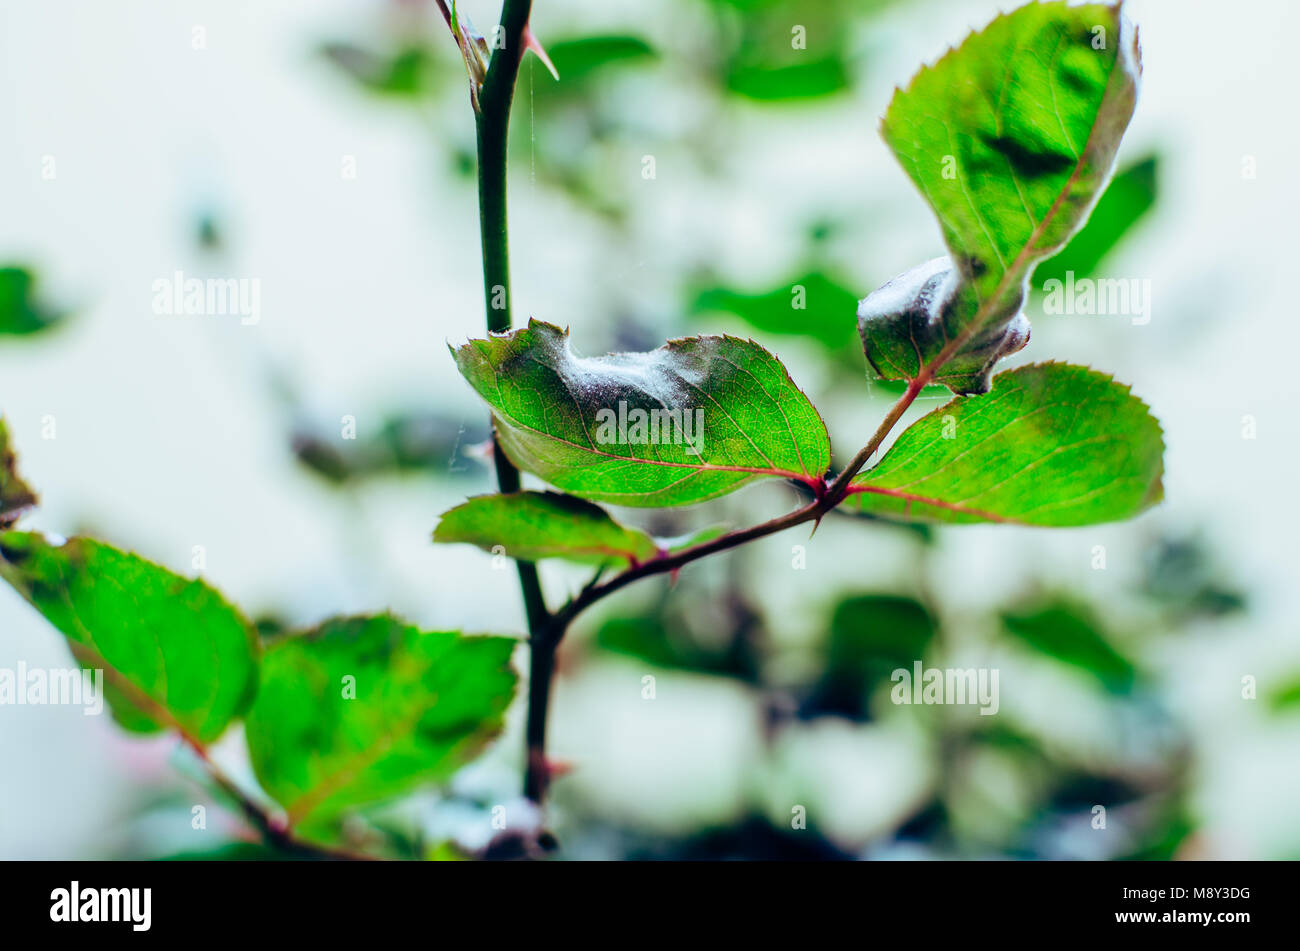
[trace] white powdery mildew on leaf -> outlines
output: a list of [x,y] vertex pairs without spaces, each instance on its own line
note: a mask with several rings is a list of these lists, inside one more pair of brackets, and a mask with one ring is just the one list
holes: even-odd
[[[687,504],[724,494],[760,477],[792,478],[813,483],[821,479],[829,465],[829,442],[824,423],[777,359],[753,341],[724,336],[681,338],[651,352],[582,357],[573,353],[565,330],[533,320],[527,329],[468,343],[453,352],[463,374],[494,409],[500,443],[515,464],[574,494],[593,499],[643,506]],[[663,414],[644,432],[627,426],[625,420],[635,414]]]
[[[882,123],[882,133],[902,166],[936,213],[951,259],[952,275],[939,286],[939,260],[909,271],[860,302],[859,329],[869,363],[885,379],[914,379],[928,366],[935,380],[962,394],[987,392],[994,364],[1028,343],[1029,326],[1021,310],[1035,265],[1059,251],[1086,221],[1114,167],[1119,142],[1134,112],[1140,68],[1136,31],[1113,5],[1072,6],[1058,2],[1030,5],[1001,16],[916,75],[906,88],[897,92]],[[907,298],[908,288],[923,292],[925,297]]]

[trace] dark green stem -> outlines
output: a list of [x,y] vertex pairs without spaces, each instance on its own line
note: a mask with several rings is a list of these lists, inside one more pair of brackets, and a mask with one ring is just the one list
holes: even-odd
[[527,798],[539,804],[544,801],[549,781],[549,771],[546,761],[546,730],[551,682],[554,668],[557,639],[534,640],[530,649],[530,666],[526,731],[527,764],[525,778],[524,793]]
[[[479,200],[484,284],[489,332],[505,332],[511,329],[511,312],[507,212],[507,153],[510,112],[523,50],[523,35],[528,23],[531,0],[504,0],[501,24],[505,45],[493,53],[478,99],[477,132]],[[518,489],[518,476],[515,472],[513,491]],[[506,465],[514,471],[507,459]]]
[[[807,506],[770,521],[637,566],[601,584],[594,582],[553,614],[545,605],[535,565],[520,562],[518,569],[529,627],[530,671],[526,733],[527,750],[524,792],[529,799],[541,804],[550,778],[545,756],[546,722],[556,650],[571,622],[590,605],[630,583],[648,575],[671,572],[696,559],[820,518],[846,498],[851,478],[861,469],[933,374],[934,368],[953,353],[951,345],[913,381],[869,442],[844,471]],[[501,23],[506,44],[493,55],[477,99],[478,174],[484,284],[489,332],[510,331],[511,321],[506,186],[508,126],[532,0],[504,0]],[[520,475],[497,443],[495,452],[498,486],[503,494],[520,490]]]
[[[478,178],[483,270],[487,328],[489,332],[502,333],[511,330],[511,311],[508,236],[507,230],[506,159],[507,137],[503,119],[501,129],[496,128],[496,119],[482,112],[478,118],[477,134],[479,163]],[[508,459],[506,465],[513,471]]]
[[[506,45],[494,52],[478,96],[477,133],[479,203],[487,331],[505,333],[512,328],[507,215],[507,155],[510,111],[523,50],[523,35],[529,19],[531,0],[505,0],[501,22]],[[525,795],[540,805],[546,789],[545,724],[557,640],[547,636],[551,624],[535,564],[516,562],[529,630],[530,666],[525,787]],[[520,474],[497,443],[493,452],[499,490],[504,494],[520,490]]]

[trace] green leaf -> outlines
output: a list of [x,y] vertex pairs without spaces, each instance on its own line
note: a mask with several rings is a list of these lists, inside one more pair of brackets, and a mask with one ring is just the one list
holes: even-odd
[[632,566],[664,554],[670,554],[711,540],[726,532],[725,526],[710,526],[672,539],[657,539],[646,532],[621,525],[599,506],[575,497],[549,492],[522,491],[517,493],[477,496],[443,514],[432,539],[440,543],[469,543],[496,555],[498,547],[509,557],[528,562],[557,557],[573,562],[603,565],[624,559]]
[[617,504],[646,507],[690,504],[719,496],[763,477],[787,478],[819,486],[830,460],[830,441],[823,421],[777,359],[755,342],[724,336],[684,337],[648,353],[623,353],[594,358],[577,357],[570,349],[567,331],[533,319],[525,329],[468,343],[452,351],[460,371],[494,411],[500,445],[517,466],[572,494]]
[[1087,218],[1112,170],[1118,145],[1133,112],[1140,69],[1136,31],[1114,5],[1031,4],[1002,16],[916,76],[908,88],[896,93],[881,127],[884,138],[937,215],[950,257],[936,259],[891,281],[861,302],[858,325],[869,362],[878,374],[891,379],[913,379],[942,355],[949,357],[933,378],[961,394],[986,392],[994,363],[1026,344],[1030,330],[1021,310],[1034,264],[1058,252]]
[[1149,155],[1117,173],[1110,182],[1085,225],[1061,252],[1039,266],[1035,272],[1035,284],[1041,288],[1046,281],[1054,279],[1064,281],[1069,271],[1079,278],[1095,273],[1100,263],[1121,241],[1130,230],[1154,208],[1157,195],[1158,155]]
[[1086,525],[1131,518],[1162,499],[1163,441],[1160,427],[1143,402],[1109,377],[1084,367],[1052,363],[1021,367],[998,375],[988,397],[959,397],[917,421],[902,434],[877,466],[853,478],[850,489],[864,509],[903,518],[960,523],[994,521],[1043,526]]
[[283,806],[301,836],[328,841],[334,824],[344,810],[398,796],[424,784],[443,780],[476,755],[500,731],[518,679],[509,664],[515,641],[500,637],[468,637],[456,632],[423,632],[389,615],[332,619],[311,632],[279,640],[265,651],[261,690],[247,720],[247,736],[253,767],[261,786]]
[[1056,599],[1021,610],[1005,612],[1002,616],[1003,625],[1014,636],[1037,651],[1091,675],[1110,691],[1122,693],[1130,690],[1136,678],[1136,670],[1132,662],[1117,651],[1103,634],[1099,620],[1087,606],[1064,599]]
[[344,42],[330,42],[321,47],[321,53],[334,65],[368,92],[400,98],[417,98],[428,93],[431,88],[430,77],[432,62],[428,51],[422,47],[412,46],[400,49],[390,54],[378,53]]
[[862,595],[847,598],[836,605],[831,620],[823,675],[805,709],[806,714],[834,714],[859,719],[867,714],[866,699],[877,686],[889,680],[893,671],[900,668],[911,670],[914,662],[922,659],[936,632],[936,621],[921,603],[911,598],[892,595]]
[[768,333],[812,338],[831,352],[843,352],[853,339],[852,325],[849,318],[857,307],[857,297],[842,282],[818,272],[811,272],[768,291],[753,294],[722,287],[705,288],[696,292],[689,308],[694,315],[721,312],[734,314],[756,329]]
[[0,528],[11,526],[28,509],[37,503],[36,493],[22,480],[17,471],[16,455],[11,446],[8,427],[4,418],[0,416]]
[[602,620],[594,636],[594,644],[599,650],[636,659],[666,670],[678,670],[737,679],[750,683],[757,682],[756,664],[752,648],[729,628],[720,641],[716,635],[711,640],[701,639],[678,618],[655,613],[648,615],[616,615]]
[[777,66],[760,63],[734,63],[726,74],[726,88],[734,94],[757,101],[786,101],[818,98],[842,91],[849,87],[850,77],[844,57],[838,51],[833,54]]
[[0,335],[29,335],[56,325],[64,316],[39,299],[36,292],[36,277],[33,272],[23,267],[0,267]]
[[601,35],[580,37],[547,43],[547,51],[560,77],[560,85],[571,85],[584,82],[606,66],[649,62],[657,58],[657,54],[648,43],[639,37],[624,35]]
[[444,543],[470,543],[490,552],[499,547],[510,557],[529,562],[547,558],[561,558],[582,563],[603,564],[623,560],[633,565],[655,557],[660,550],[654,539],[645,532],[620,525],[602,508],[584,500],[554,492],[527,492],[478,496],[444,513],[434,533],[434,541]]
[[850,4],[829,0],[709,0],[713,22],[709,41],[703,46],[705,62],[715,61],[718,78],[727,92],[758,102],[790,102],[813,99],[841,93],[852,85],[853,77],[850,67],[850,46],[863,18],[885,5],[881,0],[855,0]]
[[1288,712],[1296,708],[1300,708],[1300,677],[1275,688],[1269,695],[1269,704],[1272,712]]
[[201,743],[210,743],[249,708],[257,688],[259,646],[254,633],[239,612],[203,581],[184,578],[140,557],[85,537],[54,541],[36,533],[10,532],[0,534],[0,575],[67,637],[74,656],[83,668],[104,670],[104,692],[118,722],[129,730],[143,733],[172,728]]

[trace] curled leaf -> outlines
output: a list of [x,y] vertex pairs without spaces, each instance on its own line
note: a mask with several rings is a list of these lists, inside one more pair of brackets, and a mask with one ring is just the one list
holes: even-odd
[[999,17],[933,65],[920,70],[906,90],[897,91],[882,124],[882,135],[937,215],[949,254],[893,281],[861,302],[859,328],[870,365],[888,379],[914,379],[930,366],[934,380],[962,394],[987,392],[994,363],[1025,344],[1029,329],[1021,311],[1034,265],[1059,251],[1086,220],[1112,172],[1119,143],[1134,110],[1140,66],[1136,31],[1117,5],[1034,3]]
[[792,479],[819,486],[831,459],[826,425],[776,357],[754,342],[727,336],[681,337],[649,353],[620,353],[588,358],[573,354],[567,331],[533,319],[525,329],[470,342],[452,351],[461,373],[493,409],[499,443],[515,465],[576,496],[623,505],[648,507],[690,504],[728,493],[760,478]]

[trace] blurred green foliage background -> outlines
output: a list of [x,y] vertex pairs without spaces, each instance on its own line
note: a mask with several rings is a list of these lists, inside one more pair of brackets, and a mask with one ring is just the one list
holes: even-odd
[[[1246,312],[1261,325],[1278,311],[1268,292],[1228,293],[1256,275],[1229,251],[1191,263],[1177,234],[1213,245],[1210,225],[1295,200],[1294,186],[1224,204],[1201,196],[1240,188],[1237,151],[1282,154],[1278,139],[1234,146],[1203,161],[1211,119],[1180,107],[1192,63],[1177,3],[1131,4],[1148,46],[1149,89],[1116,176],[1085,230],[1034,277],[1153,277],[1161,294],[1154,324],[1044,316],[1033,303],[1034,342],[1017,360],[1072,359],[1116,372],[1167,421],[1170,503],[1131,525],[1044,534],[1015,528],[929,530],[836,513],[813,537],[781,536],[631,589],[582,619],[562,648],[552,728],[553,754],[572,768],[554,787],[553,826],[567,856],[590,858],[1151,858],[1300,856],[1295,748],[1300,666],[1285,584],[1296,558],[1255,542],[1274,523],[1241,473],[1295,459],[1293,446],[1247,461],[1238,418],[1264,416],[1274,393],[1252,389],[1252,346],[1209,325]],[[0,394],[55,531],[87,526],[177,568],[206,543],[213,579],[258,608],[265,636],[339,611],[396,608],[425,624],[520,632],[514,576],[471,549],[433,552],[428,536],[439,510],[489,487],[487,419],[456,376],[442,343],[481,333],[472,125],[464,66],[431,3],[377,0],[292,11],[236,3],[262,39],[250,43],[237,16],[210,5],[186,15],[139,14],[150,43],[177,45],[157,66],[180,90],[175,99],[131,101],[146,79],[122,79],[116,95],[153,130],[133,153],[113,154],[85,111],[37,122],[26,111],[86,96],[80,82],[45,90],[13,73],[25,176],[0,251]],[[570,325],[580,352],[651,348],[670,335],[723,331],[752,336],[778,353],[826,413],[841,463],[885,411],[893,388],[867,379],[853,318],[857,300],[898,272],[941,251],[938,230],[874,133],[891,88],[999,9],[986,0],[687,0],[641,6],[538,1],[533,24],[562,79],[526,60],[512,123],[515,312]],[[119,753],[42,773],[47,748],[75,757],[79,719],[52,726],[33,711],[22,735],[6,726],[0,854],[256,856],[233,819],[196,838],[187,821],[197,788],[166,773],[171,749],[96,733]],[[402,856],[467,854],[487,844],[491,808],[518,795],[518,722],[490,755],[441,792],[372,815],[353,832]],[[163,325],[147,311],[149,279],[178,270],[263,277],[270,314],[259,328]],[[1002,710],[890,704],[890,672],[925,665],[1000,669]],[[627,514],[659,535],[760,520],[796,502],[794,487],[763,486],[694,510]],[[101,159],[149,211],[121,239],[113,226],[130,206],[74,197]],[[1,658],[28,656],[45,633],[0,591]],[[33,827],[20,821],[46,786],[71,784],[81,769],[101,778],[111,796],[57,795]],[[59,200],[31,171],[45,147],[54,150],[75,194]],[[546,568],[554,598],[586,580],[577,569]],[[108,256],[117,278],[91,265],[99,248],[122,241],[134,258]],[[1233,747],[1275,765],[1252,773],[1224,751]],[[44,415],[57,414],[68,435],[40,442]],[[1217,70],[1263,82],[1223,50]],[[102,39],[129,57],[128,22]],[[357,181],[338,181],[339,156],[357,158]],[[485,33],[496,7],[464,3]],[[206,49],[189,50],[191,19],[206,26]],[[359,419],[357,440],[340,439],[339,415]],[[107,420],[77,409],[104,393]],[[1259,678],[1259,700],[1242,700],[1242,677]]]

